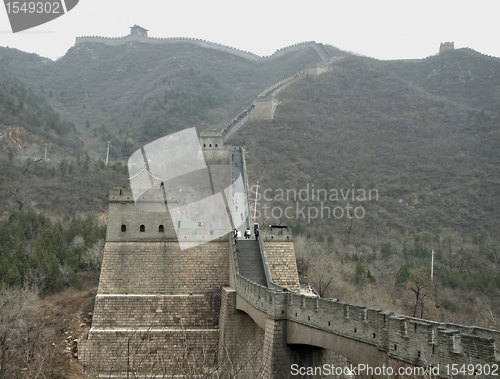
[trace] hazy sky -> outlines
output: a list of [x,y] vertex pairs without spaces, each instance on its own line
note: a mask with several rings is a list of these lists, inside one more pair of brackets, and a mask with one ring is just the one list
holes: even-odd
[[485,54],[500,57],[500,23],[498,19],[499,0],[477,0],[473,2],[438,0],[343,0],[289,1],[275,0],[255,1],[225,0],[80,0],[77,6],[65,15],[50,22],[23,32],[12,34],[5,7],[0,7],[0,46],[8,46],[54,59],[63,56],[74,43],[77,36],[102,36],[117,37],[129,34],[129,27],[137,24],[149,30],[149,37],[190,37],[199,38],[249,51],[259,55],[269,55],[279,48],[305,41],[314,41],[332,45],[341,49],[380,59],[424,58],[437,53],[441,42],[453,41],[456,48],[469,47]]

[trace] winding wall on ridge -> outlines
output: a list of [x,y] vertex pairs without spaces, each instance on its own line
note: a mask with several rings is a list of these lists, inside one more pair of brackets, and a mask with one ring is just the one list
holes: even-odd
[[240,57],[246,59],[257,62],[275,59],[290,52],[298,51],[311,46],[317,53],[319,58],[318,62],[323,62],[333,57],[326,48],[322,44],[311,41],[302,42],[279,49],[271,55],[263,57],[253,53],[228,46],[200,39],[193,38],[179,37],[160,38],[130,35],[122,37],[112,37],[88,36],[76,37],[75,46],[87,43],[98,43],[110,46],[118,46],[129,43],[142,43],[155,45],[170,44],[179,44],[183,43],[192,44],[201,47],[229,53]]

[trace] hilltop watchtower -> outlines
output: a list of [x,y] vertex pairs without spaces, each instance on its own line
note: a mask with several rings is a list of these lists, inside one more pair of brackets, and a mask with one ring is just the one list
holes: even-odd
[[449,52],[454,51],[454,42],[443,42],[445,43],[441,43],[440,46],[439,54],[441,55]]
[[131,29],[130,34],[131,36],[148,37],[148,30],[139,26],[136,24],[133,26],[129,28]]
[[[181,177],[182,190],[175,186],[176,180],[160,178],[158,173],[168,161],[151,153],[150,144],[137,154],[144,162],[138,160],[133,167],[129,181],[124,185],[115,187],[109,192],[109,206],[107,232],[100,279],[89,338],[79,342],[79,361],[97,372],[126,377],[131,373],[163,372],[173,376],[191,374],[195,371],[215,369],[219,339],[219,319],[221,304],[221,289],[229,284],[229,249],[227,233],[231,228],[222,228],[210,218],[206,219],[198,208],[187,211],[181,207],[194,193],[189,186],[199,184],[187,174]],[[200,154],[208,165],[221,162],[226,164],[227,176],[213,168],[211,173],[224,181],[224,188],[231,188],[230,173],[230,149],[222,146],[220,134],[206,133],[201,138],[194,155],[198,160]],[[188,225],[182,220],[198,220],[195,226]],[[171,135],[166,140],[175,140],[178,146],[182,141]],[[175,166],[175,160],[167,165]],[[138,191],[149,187],[150,191]]]

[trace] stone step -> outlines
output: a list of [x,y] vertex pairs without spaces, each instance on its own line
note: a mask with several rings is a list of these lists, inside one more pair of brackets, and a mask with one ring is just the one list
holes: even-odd
[[243,239],[238,241],[236,244],[236,248],[238,260],[239,274],[256,283],[267,287],[267,282],[265,274],[264,267],[260,250],[259,242],[254,240],[247,240]]

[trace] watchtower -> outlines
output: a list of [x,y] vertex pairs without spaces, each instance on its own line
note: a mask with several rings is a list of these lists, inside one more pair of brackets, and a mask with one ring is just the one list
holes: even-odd
[[201,148],[203,152],[204,158],[206,163],[210,165],[226,165],[230,163],[229,158],[229,151],[227,146],[223,145],[221,132],[213,129],[208,129],[201,132],[199,137]]
[[454,42],[443,42],[445,43],[441,43],[440,46],[439,54],[441,55],[448,52],[454,51]]
[[[166,241],[175,242],[177,238],[173,220],[168,212],[146,212],[138,210],[135,203],[129,180],[125,185],[117,186],[110,190],[108,200],[108,220],[106,240],[110,242],[142,241]],[[158,204],[163,204],[165,209],[168,203],[175,203],[179,200],[177,191],[167,190],[166,198],[158,196],[157,200]],[[145,167],[136,176],[148,176],[155,177]],[[157,179],[159,188],[161,184],[161,180]]]
[[[150,146],[138,151],[133,174],[125,185],[117,186],[110,190],[107,233],[98,292],[96,297],[92,325],[88,339],[79,342],[79,361],[95,371],[126,377],[131,373],[161,372],[170,375],[191,375],[198,370],[212,369],[216,363],[219,334],[218,326],[221,303],[221,289],[229,284],[229,261],[228,228],[218,230],[216,224],[211,227],[212,218],[203,219],[197,209],[187,212],[177,205],[187,203],[192,193],[190,184],[200,184],[187,174],[164,181],[152,171],[159,172],[164,164],[172,166],[176,164],[151,153]],[[220,181],[208,181],[208,188],[212,182],[231,189],[230,173],[230,151],[222,146],[220,135],[208,132],[201,139],[200,146],[193,148],[194,155],[203,155],[208,166],[215,160],[226,163],[228,174],[224,175],[211,166],[209,171]],[[181,220],[203,220],[194,226],[185,224]],[[221,178],[227,181],[224,185],[220,183]]]
[[133,26],[129,28],[131,29],[130,34],[131,36],[148,37],[148,33],[147,35],[148,30],[139,26],[136,24]]

